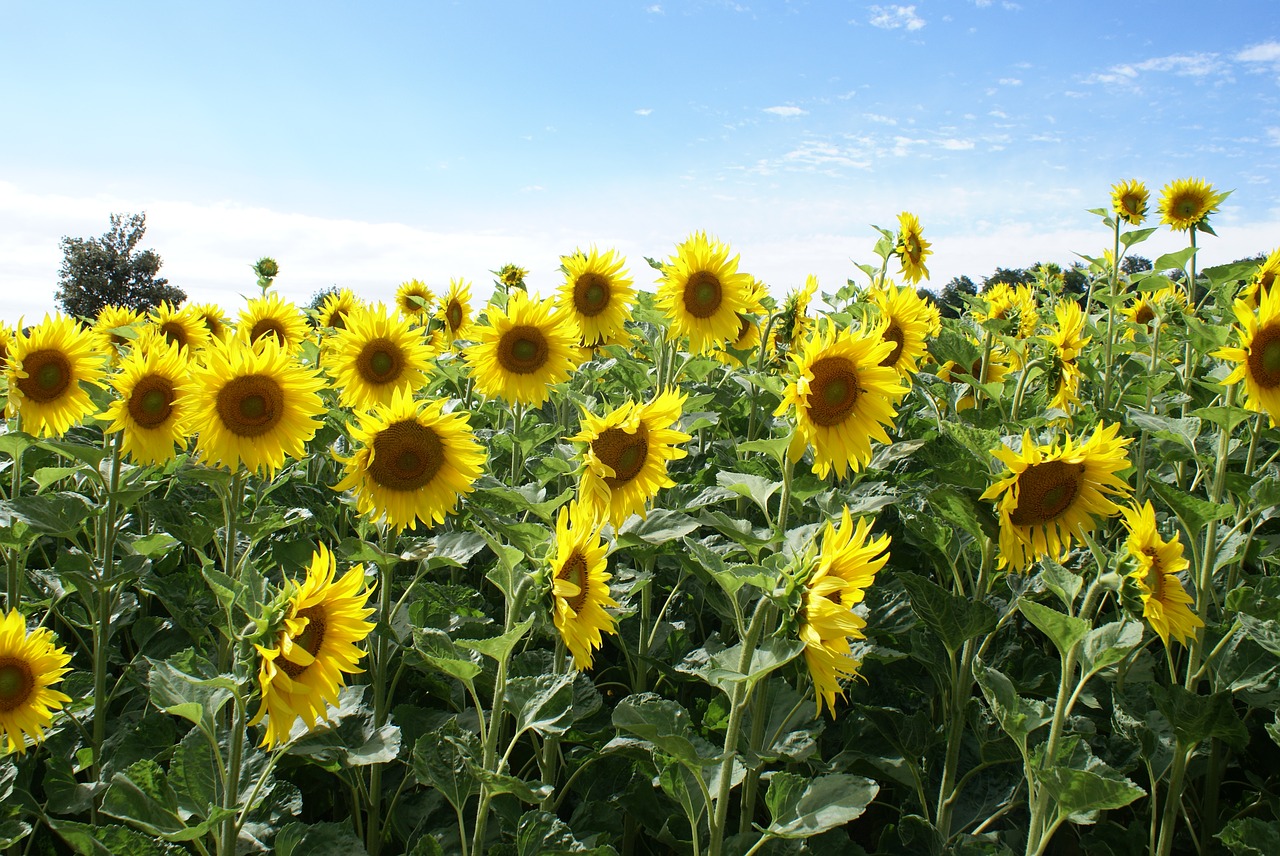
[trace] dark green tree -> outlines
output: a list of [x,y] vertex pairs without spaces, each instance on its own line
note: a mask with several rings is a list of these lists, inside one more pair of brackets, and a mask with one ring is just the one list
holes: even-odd
[[1010,286],[1029,285],[1035,282],[1036,278],[1031,270],[1016,268],[1009,269],[998,267],[990,277],[984,277],[982,290],[984,293],[996,284],[1005,284]]
[[1122,272],[1130,276],[1153,269],[1153,263],[1151,259],[1138,255],[1131,255],[1123,258],[1120,267]]
[[954,277],[943,287],[938,301],[941,314],[945,317],[958,318],[968,308],[960,295],[976,296],[978,288],[971,278],[966,275]]
[[87,239],[63,237],[61,244],[64,253],[55,300],[67,314],[93,320],[104,306],[115,305],[146,312],[165,301],[177,305],[186,299],[185,292],[157,275],[162,263],[161,257],[153,250],[137,250],[138,245],[145,234],[145,213],[132,215],[110,214],[111,228],[100,238]]

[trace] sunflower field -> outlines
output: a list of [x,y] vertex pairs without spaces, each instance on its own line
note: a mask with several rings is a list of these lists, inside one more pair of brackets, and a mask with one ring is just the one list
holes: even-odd
[[[1082,295],[1045,268],[1034,285],[995,285],[947,317],[918,293],[932,249],[914,215],[878,231],[855,280],[821,295],[815,277],[777,301],[724,242],[699,231],[644,268],[594,245],[562,257],[563,286],[547,300],[526,292],[520,267],[501,268],[486,306],[458,279],[440,293],[413,279],[388,307],[340,290],[305,312],[274,291],[275,261],[255,265],[261,292],[230,317],[214,304],[104,310],[96,320],[54,316],[0,330],[5,420],[0,439],[0,554],[5,568],[0,631],[0,846],[9,854],[512,854],[993,854],[1277,854],[1280,846],[1280,436],[1280,257],[1201,269],[1196,254],[1225,195],[1197,178],[1169,182],[1156,202],[1137,180],[1113,186]],[[1133,274],[1125,256],[1160,228],[1186,236],[1186,247]]]

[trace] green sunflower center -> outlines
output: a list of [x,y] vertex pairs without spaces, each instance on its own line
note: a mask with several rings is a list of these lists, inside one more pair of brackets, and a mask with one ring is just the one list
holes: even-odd
[[264,434],[277,426],[284,417],[285,409],[284,392],[278,381],[268,375],[254,374],[234,378],[224,385],[216,397],[216,409],[225,429],[240,437],[256,437]]
[[342,330],[346,329],[345,319],[346,313],[345,309],[337,308],[330,314],[328,326],[336,330]]
[[642,470],[648,458],[649,447],[647,427],[642,423],[633,434],[619,428],[607,428],[592,443],[592,449],[597,458],[614,471],[614,476],[607,476],[603,479],[610,488],[616,488],[634,480]]
[[390,424],[375,436],[368,466],[369,476],[381,487],[396,491],[414,491],[429,484],[445,464],[445,451],[441,441],[433,429],[412,419]]
[[497,360],[505,371],[515,374],[530,374],[538,371],[544,367],[548,361],[550,353],[549,344],[545,335],[538,327],[530,325],[520,325],[512,328],[500,338],[497,349]]
[[0,712],[8,713],[26,703],[35,690],[36,682],[30,665],[26,660],[11,656],[0,657]]
[[577,278],[574,285],[574,304],[577,311],[585,317],[594,317],[602,313],[610,304],[611,290],[609,280],[604,276],[595,272],[586,272]]
[[381,337],[369,341],[362,349],[356,360],[356,367],[359,374],[364,381],[371,384],[384,384],[397,380],[403,372],[405,362],[401,349],[387,338]]
[[1187,194],[1176,200],[1173,206],[1174,213],[1181,219],[1186,220],[1193,220],[1198,219],[1201,215],[1201,211],[1204,206],[1204,201],[1195,195]]
[[1273,322],[1260,329],[1254,337],[1248,352],[1247,362],[1249,375],[1259,387],[1269,390],[1280,385],[1280,322]]
[[17,386],[28,399],[42,404],[54,401],[63,395],[71,385],[72,365],[66,354],[56,349],[46,349],[31,353],[24,358],[23,366],[29,377],[16,379]]
[[172,382],[167,378],[159,375],[151,374],[143,377],[136,383],[127,403],[127,408],[132,419],[139,426],[145,429],[152,429],[164,424],[171,414],[175,396]]
[[1083,485],[1086,467],[1084,463],[1069,463],[1062,461],[1049,461],[1030,465],[1019,475],[1017,482],[1018,494],[1017,505],[1010,516],[1010,523],[1020,526],[1044,525],[1057,519],[1068,510]]
[[709,271],[699,270],[690,275],[684,287],[683,300],[686,311],[695,318],[704,319],[712,316],[720,306],[723,300],[723,288],[718,277]]
[[557,579],[565,580],[579,587],[579,593],[565,600],[575,614],[579,614],[587,602],[589,591],[588,587],[589,581],[588,565],[585,557],[579,549],[575,548],[556,575]]
[[862,392],[854,364],[848,359],[839,355],[817,359],[810,368],[813,379],[810,384],[810,393],[807,404],[807,415],[812,422],[821,427],[829,427],[844,422],[852,413]]
[[904,332],[896,320],[892,320],[882,334],[884,341],[892,342],[894,346],[886,358],[881,361],[879,365],[883,367],[891,367],[896,365],[905,345],[905,337]]
[[[293,643],[315,657],[319,652],[324,641],[326,629],[326,616],[322,606],[318,605],[298,611],[297,617],[306,618],[307,623],[302,633],[293,638]],[[279,668],[292,678],[296,678],[306,670],[309,666],[300,666],[281,656],[276,662]]]

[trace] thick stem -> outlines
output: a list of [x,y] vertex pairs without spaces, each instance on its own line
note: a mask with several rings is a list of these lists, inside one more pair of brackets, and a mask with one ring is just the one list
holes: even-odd
[[[1137,484],[1135,489],[1134,498],[1135,503],[1141,503],[1148,480],[1146,466],[1146,457],[1149,438],[1149,433],[1145,428],[1141,430],[1137,470]],[[1151,342],[1149,377],[1154,380],[1159,362],[1159,348],[1162,319],[1158,316],[1153,319],[1153,330]],[[1145,411],[1150,416],[1153,411],[1153,403],[1154,387],[1153,383],[1147,383]]]
[[[378,619],[384,630],[374,639],[373,650],[372,676],[374,701],[374,726],[380,729],[386,722],[388,711],[387,675],[391,650],[391,641],[388,637],[392,623],[392,579],[396,563],[384,560],[379,566],[379,584]],[[370,856],[379,856],[384,839],[382,817],[382,779],[385,764],[375,763],[370,768],[368,815],[366,830],[366,848]],[[381,540],[382,553],[389,553],[392,531],[390,526],[384,526]]]
[[107,693],[107,674],[111,618],[115,598],[114,575],[114,551],[118,522],[118,493],[121,462],[121,434],[117,432],[112,443],[112,459],[106,508],[100,542],[100,556],[101,576],[97,593],[97,603],[93,638],[94,650],[93,768],[95,781],[102,781],[102,748],[106,734],[108,700]]
[[1109,276],[1108,290],[1109,298],[1108,303],[1104,377],[1102,396],[1102,410],[1106,410],[1109,404],[1109,398],[1113,372],[1113,358],[1115,315],[1115,299],[1117,292],[1120,258],[1120,218],[1116,216],[1114,226],[1114,235],[1112,264]]
[[[6,590],[7,594],[6,611],[18,610],[21,602],[22,572],[21,551],[17,546],[8,551]],[[22,483],[22,466],[25,449],[14,452],[11,474],[10,501],[16,500],[20,495]],[[15,420],[15,432],[20,430],[21,419],[20,414]]]
[[222,822],[221,838],[218,850],[219,856],[236,856],[238,835],[237,813],[241,771],[246,730],[243,704],[238,695],[234,700],[230,735],[231,751],[225,786],[222,796],[222,806],[228,815]]
[[1155,856],[1170,856],[1172,850],[1187,763],[1192,750],[1177,742],[1170,773],[1169,787],[1161,815],[1159,837]]

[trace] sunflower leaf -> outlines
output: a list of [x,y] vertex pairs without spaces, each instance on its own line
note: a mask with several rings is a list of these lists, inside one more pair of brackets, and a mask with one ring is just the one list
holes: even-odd
[[979,658],[974,659],[974,676],[986,700],[1002,729],[1017,742],[1025,755],[1027,737],[1038,728],[1052,721],[1048,707],[1044,702],[1022,698],[1008,677],[998,670],[988,666]]
[[1049,637],[1062,657],[1066,657],[1090,631],[1090,623],[1084,620],[1058,611],[1033,601],[1021,600],[1018,607],[1029,621]]
[[[864,777],[843,773],[835,773],[820,776],[807,782],[803,791],[797,795],[794,781],[785,784],[785,794],[780,794],[770,805],[772,821],[766,831],[775,837],[793,839],[808,838],[841,826],[861,816],[879,792],[879,785]],[[775,805],[779,812],[773,813]]]
[[695,731],[687,711],[677,702],[663,698],[653,693],[641,693],[625,697],[613,711],[612,720],[615,727],[635,735],[648,743],[653,748],[672,756],[687,766],[700,767],[712,764],[721,757],[721,752]]
[[1153,479],[1149,482],[1149,486],[1174,512],[1187,533],[1199,534],[1211,520],[1220,520],[1229,517],[1235,512],[1231,505],[1211,502],[1191,495],[1175,487]]
[[909,594],[911,607],[918,617],[934,630],[950,654],[955,655],[966,641],[992,631],[997,624],[998,616],[995,610],[985,604],[952,593],[923,577],[907,572],[902,572],[897,575]]
[[359,856],[367,853],[360,839],[348,825],[342,823],[328,822],[309,824],[290,822],[281,828],[274,841],[274,852],[279,856]]
[[535,618],[531,616],[527,619],[514,626],[503,634],[485,639],[459,639],[454,641],[457,646],[478,652],[500,662],[508,658],[511,652],[533,625]]
[[1280,821],[1272,819],[1266,820],[1254,817],[1236,818],[1229,822],[1215,835],[1230,851],[1235,856],[1272,856],[1280,851]]
[[1232,704],[1232,695],[1228,690],[1207,695],[1201,695],[1175,684],[1167,687],[1153,686],[1152,693],[1156,706],[1171,724],[1180,745],[1190,748],[1210,738],[1218,738],[1237,749],[1243,749],[1248,742],[1249,735]]

